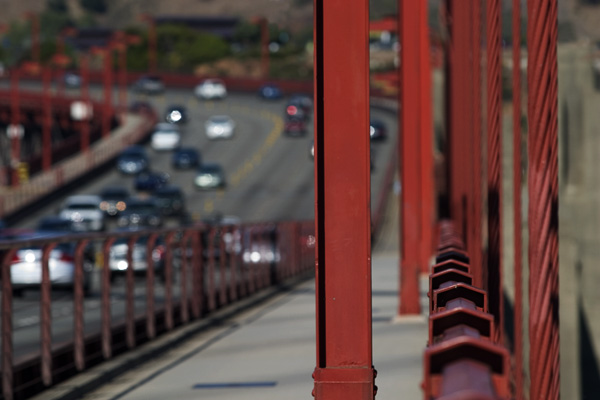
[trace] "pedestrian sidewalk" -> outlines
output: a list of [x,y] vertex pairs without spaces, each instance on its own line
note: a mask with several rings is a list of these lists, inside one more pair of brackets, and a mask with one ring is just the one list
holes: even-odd
[[[141,400],[164,399],[204,399],[253,400],[310,399],[313,386],[312,372],[315,366],[315,303],[314,280],[310,280],[253,308],[208,329],[146,363],[118,376],[98,389],[81,398],[90,400],[113,399]],[[378,400],[397,399],[401,393],[403,399],[422,399],[420,385],[422,378],[422,359],[427,337],[427,325],[425,316],[397,318],[398,256],[394,253],[380,253],[373,256],[373,350],[374,364],[377,371]],[[427,309],[427,283],[424,279],[421,286],[423,310]]]

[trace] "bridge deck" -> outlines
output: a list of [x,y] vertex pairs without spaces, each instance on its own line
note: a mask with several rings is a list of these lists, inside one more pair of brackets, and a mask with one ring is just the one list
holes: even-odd
[[[164,399],[168,398],[239,399],[293,399],[310,398],[313,382],[311,374],[315,366],[315,305],[314,278],[283,292],[279,291],[256,307],[252,307],[229,318],[213,318],[216,323],[185,340],[178,339],[209,321],[200,321],[164,337],[133,352],[116,358],[39,395],[36,399],[63,399],[76,393],[81,394],[90,382],[104,382],[104,384],[81,398],[86,399]],[[373,253],[373,357],[377,375],[378,399],[392,399],[402,392],[405,399],[421,399],[422,361],[427,333],[427,321],[425,316],[396,320],[398,305],[398,254],[394,248],[398,241],[390,239],[397,235],[396,205],[391,201],[388,206],[382,232]],[[131,361],[161,346],[168,346],[169,350],[134,368],[125,367]],[[427,281],[423,278],[420,290],[422,309],[427,310]],[[249,304],[239,304],[232,307],[242,308]],[[221,314],[232,313],[230,308]]]

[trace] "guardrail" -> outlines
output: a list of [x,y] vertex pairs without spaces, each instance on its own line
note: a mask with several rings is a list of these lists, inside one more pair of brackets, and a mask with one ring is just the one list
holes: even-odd
[[[0,242],[2,290],[2,399],[26,398],[64,379],[190,321],[203,318],[215,310],[293,277],[311,276],[314,268],[314,223],[310,221],[236,225],[202,225],[173,229],[145,230],[114,233],[94,233],[37,238]],[[40,289],[39,353],[15,361],[14,352],[15,333],[13,329],[13,296],[23,287],[15,285],[14,278],[22,267],[31,268],[37,275],[30,285]],[[69,263],[72,273],[73,312],[72,341],[54,344],[52,328],[53,283],[56,279],[57,257],[53,250],[69,243],[73,251],[62,260]],[[101,279],[99,291],[101,320],[97,330],[90,332],[85,329],[84,315],[85,297],[90,288],[86,277],[89,272],[89,248],[98,250],[96,261]],[[114,315],[112,310],[114,298],[110,292],[118,285],[114,282],[115,272],[124,273],[124,315]],[[138,265],[147,265],[141,270],[145,286],[135,288],[134,273],[139,273]],[[127,250],[125,256],[118,259],[114,244],[118,239]],[[134,306],[145,298],[142,310]]]
[[110,136],[105,139],[97,141],[90,146],[89,151],[82,153],[78,152],[74,155],[54,165],[51,170],[34,175],[29,181],[15,188],[3,188],[0,198],[0,218],[5,218],[11,214],[41,199],[64,185],[70,183],[115,157],[127,146],[138,142],[147,136],[157,121],[157,116],[153,110],[143,110],[138,114],[127,114],[124,124],[112,132]]
[[430,306],[428,346],[425,351],[424,360],[424,399],[510,399],[509,380],[509,354],[506,348],[494,342],[494,330],[503,328],[494,326],[494,318],[488,311],[488,299],[486,291],[473,286],[469,256],[464,250],[464,244],[451,222],[443,221],[440,225],[440,235],[435,264],[429,277],[429,300]]

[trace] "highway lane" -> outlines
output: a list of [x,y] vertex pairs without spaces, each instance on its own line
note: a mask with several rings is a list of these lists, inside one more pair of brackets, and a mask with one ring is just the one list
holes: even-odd
[[[174,89],[161,96],[129,96],[150,101],[162,116],[166,106],[173,104],[186,104],[192,118],[184,129],[183,145],[196,147],[201,151],[204,161],[216,161],[224,164],[229,184],[225,190],[199,192],[192,184],[195,171],[175,171],[170,168],[170,152],[158,152],[148,149],[153,169],[169,172],[173,183],[181,186],[185,190],[189,210],[195,218],[202,218],[216,212],[237,216],[245,222],[311,219],[314,215],[314,172],[313,163],[309,156],[309,148],[313,126],[305,137],[298,138],[281,136],[284,100],[272,102],[262,101],[252,94],[231,94],[225,101],[201,102],[193,97],[191,90]],[[14,302],[15,346],[17,357],[36,350],[39,333],[39,294],[33,290]],[[121,176],[112,166],[96,179],[86,183],[73,192],[65,194],[20,222],[19,227],[34,227],[41,216],[56,213],[66,195],[98,193],[106,185],[125,185],[133,191],[133,178]],[[72,323],[72,295],[56,292],[53,303],[53,329],[54,343],[70,340]],[[208,116],[227,113],[237,121],[237,130],[233,140],[211,141],[205,137],[203,124]],[[392,140],[373,144],[375,166],[372,176],[372,196],[374,200],[382,182],[386,164],[393,151]],[[99,270],[96,270],[92,297],[85,300],[87,333],[99,328]],[[112,297],[115,319],[124,316],[124,288],[122,282],[117,282]],[[392,134],[395,130],[395,115],[373,109],[373,117],[384,120]],[[135,295],[141,298],[136,303],[136,310],[143,312],[145,305],[143,283],[137,283]],[[160,303],[160,283],[156,301]]]

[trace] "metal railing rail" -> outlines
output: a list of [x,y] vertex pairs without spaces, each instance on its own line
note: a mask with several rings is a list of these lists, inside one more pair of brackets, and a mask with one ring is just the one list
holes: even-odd
[[[78,234],[0,242],[2,300],[2,398],[7,400],[28,397],[91,366],[141,344],[180,325],[206,316],[216,310],[273,285],[277,285],[292,277],[311,276],[314,266],[314,221],[238,225],[201,225],[172,229],[139,230],[128,232],[94,233]],[[38,353],[16,360],[14,356],[15,333],[13,329],[13,285],[11,279],[11,265],[18,249],[31,247],[42,248],[40,295],[40,341]],[[74,265],[72,342],[55,344],[52,339],[52,287],[49,258],[52,250],[61,243],[75,243]],[[85,331],[84,298],[86,289],[84,279],[84,253],[91,245],[98,250],[97,262],[101,277],[100,298],[101,321],[99,330],[90,333]],[[110,264],[111,247],[117,239],[125,239],[127,243],[127,265],[125,271],[124,317],[113,315],[111,308],[111,290],[114,286]],[[135,313],[135,289],[133,262],[133,246],[140,237],[146,237],[146,260],[148,267],[143,275],[145,283],[145,310]],[[164,255],[164,267],[154,269],[156,253],[159,249]],[[163,305],[156,305],[156,294],[159,289],[164,298]]]
[[510,397],[510,375],[508,350],[495,341],[497,329],[493,315],[488,312],[488,299],[487,292],[473,286],[469,255],[465,252],[462,240],[451,222],[443,221],[440,225],[440,233],[436,261],[429,279],[429,294],[430,306],[428,346],[425,351],[424,362],[424,399],[506,399]]

